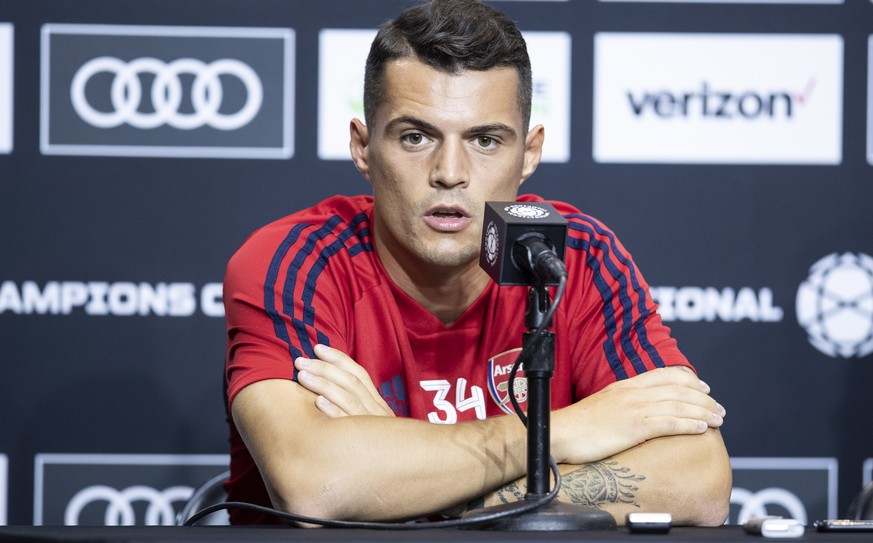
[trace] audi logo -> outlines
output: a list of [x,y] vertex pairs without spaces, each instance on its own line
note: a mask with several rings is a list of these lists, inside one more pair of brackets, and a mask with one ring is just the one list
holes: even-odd
[[[70,92],[73,107],[82,120],[97,128],[114,128],[126,123],[136,128],[151,129],[165,125],[184,130],[196,129],[207,125],[220,130],[235,130],[248,124],[258,113],[263,101],[263,85],[254,70],[243,62],[232,59],[220,59],[208,64],[192,58],[183,58],[167,63],[155,58],[140,58],[127,62],[114,57],[104,56],[89,60],[77,70],[72,80]],[[112,111],[106,112],[95,109],[88,100],[85,90],[92,77],[100,73],[114,74],[110,90]],[[246,88],[246,101],[238,111],[229,114],[220,112],[223,96],[221,75],[237,77]],[[155,111],[140,111],[143,92],[140,74],[154,74],[150,96]],[[194,113],[183,113],[179,111],[183,96],[182,74],[194,75],[190,98]]]
[[766,505],[775,505],[780,506],[788,512],[790,517],[798,520],[807,525],[807,514],[805,506],[795,494],[783,488],[767,488],[754,492],[735,486],[731,491],[730,502],[741,506],[738,514],[737,523],[741,524],[752,517],[761,517],[769,515]]
[[73,496],[65,509],[64,524],[72,526],[78,525],[81,512],[89,504],[104,501],[108,503],[104,518],[104,524],[108,526],[136,525],[136,515],[133,503],[141,501],[147,503],[144,521],[144,525],[174,525],[176,512],[172,503],[189,499],[193,492],[193,488],[186,486],[173,486],[162,491],[146,486],[139,485],[120,490],[104,485],[95,485],[83,489]]

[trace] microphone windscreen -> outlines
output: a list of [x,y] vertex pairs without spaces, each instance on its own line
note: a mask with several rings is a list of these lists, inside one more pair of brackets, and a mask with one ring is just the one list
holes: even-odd
[[[480,252],[480,265],[498,285],[517,286],[531,285],[530,277],[513,262],[512,249],[517,240],[533,233],[541,234],[552,247],[559,258],[564,259],[567,231],[567,221],[549,202],[486,202],[483,222],[482,241]],[[550,281],[546,284],[558,284]]]

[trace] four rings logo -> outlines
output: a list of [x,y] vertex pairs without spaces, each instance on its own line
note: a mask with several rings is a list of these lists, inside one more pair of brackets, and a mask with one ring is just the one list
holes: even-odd
[[750,517],[773,515],[797,519],[805,523],[818,518],[837,518],[837,460],[832,458],[780,457],[732,457],[733,488],[731,492],[729,524],[741,524]]
[[36,454],[34,476],[34,525],[171,525],[194,489],[227,469],[228,459],[225,455],[40,454]]
[[294,33],[292,29],[266,28],[196,27],[48,24],[42,27],[40,144],[43,154],[78,155],[243,158],[288,158],[293,155],[293,113]]
[[[70,93],[74,109],[84,121],[98,128],[113,128],[125,123],[140,129],[151,129],[166,124],[178,129],[189,130],[208,125],[221,130],[235,130],[251,122],[260,110],[263,99],[262,84],[256,73],[245,63],[231,59],[221,59],[208,64],[192,58],[179,59],[168,64],[154,58],[141,58],[127,63],[115,57],[98,57],[81,66],[73,78]],[[109,112],[99,111],[91,105],[85,91],[88,82],[101,71],[114,74],[110,93],[113,110]],[[233,75],[244,84],[246,91],[245,104],[235,113],[225,114],[218,111],[224,95],[220,75]],[[180,112],[183,91],[180,74],[194,74],[191,97],[194,113],[186,114]],[[139,76],[144,73],[155,75],[150,96],[154,112],[140,112],[143,91]]]
[[782,488],[766,488],[755,493],[743,488],[735,487],[731,490],[730,503],[740,505],[739,512],[737,516],[737,524],[741,524],[751,518],[771,515],[774,507],[780,507],[787,512],[788,518],[794,518],[807,525],[808,519],[806,508],[800,499],[793,493]]
[[79,518],[84,508],[95,502],[108,502],[104,518],[106,526],[137,525],[134,503],[140,501],[147,505],[144,520],[145,525],[174,525],[176,513],[173,503],[186,501],[193,494],[193,488],[186,486],[175,486],[159,491],[147,486],[132,486],[120,491],[109,486],[97,485],[80,490],[70,501],[64,514],[64,525],[79,525]]

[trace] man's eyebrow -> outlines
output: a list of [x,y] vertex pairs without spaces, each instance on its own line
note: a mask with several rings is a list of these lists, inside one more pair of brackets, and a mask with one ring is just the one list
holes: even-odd
[[518,138],[518,134],[516,130],[510,126],[502,123],[491,123],[472,127],[465,132],[471,134],[481,134],[502,133],[507,134],[510,138],[514,140]]
[[[490,124],[478,125],[465,130],[465,134],[486,134],[499,132],[506,134],[513,140],[518,139],[518,134],[516,130],[510,126],[503,123],[488,123]],[[391,120],[386,126],[386,131],[389,131],[399,125],[410,125],[425,131],[432,132],[439,132],[439,129],[434,125],[422,119],[413,116],[405,115]]]
[[398,125],[410,125],[426,131],[433,132],[438,131],[437,127],[433,124],[416,117],[405,115],[393,119],[389,121],[385,128],[386,132],[391,130]]

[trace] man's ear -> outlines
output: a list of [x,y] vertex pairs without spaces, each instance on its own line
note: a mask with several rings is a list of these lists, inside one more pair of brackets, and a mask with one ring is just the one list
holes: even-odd
[[519,186],[529,177],[533,174],[540,162],[542,157],[542,148],[544,140],[544,127],[541,125],[535,125],[527,134],[525,140],[524,160],[523,165],[522,176],[519,182]]
[[370,181],[367,148],[369,144],[369,134],[367,126],[357,118],[353,118],[350,123],[350,149],[352,160],[359,171],[369,182]]

